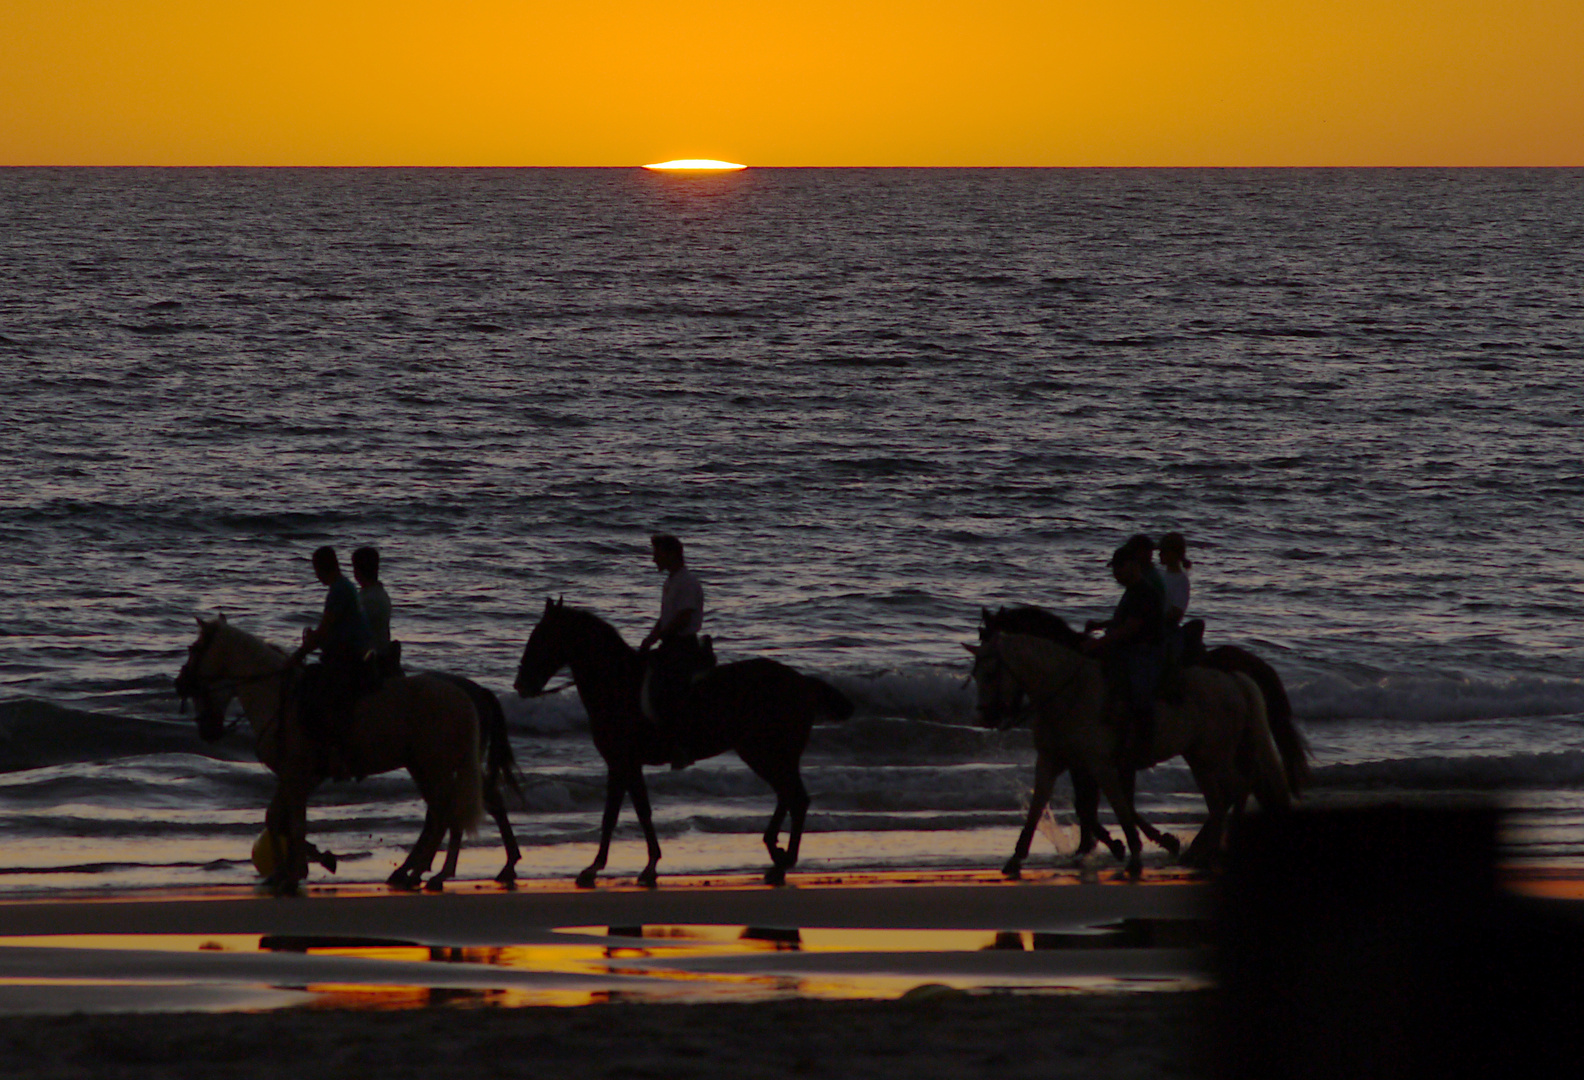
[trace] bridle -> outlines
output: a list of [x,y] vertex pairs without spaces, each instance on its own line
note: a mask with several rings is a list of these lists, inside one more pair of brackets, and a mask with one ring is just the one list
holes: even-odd
[[[984,726],[996,730],[1005,730],[1017,723],[1021,709],[1015,705],[1007,707],[999,691],[991,701],[992,711],[981,713],[985,720]],[[999,653],[998,643],[995,643],[994,659],[1003,669],[996,674],[997,681],[1010,679],[1017,691],[1019,697],[1029,697],[1027,690],[1006,668],[1005,660]],[[981,666],[999,631],[993,631],[974,652],[975,662],[969,676],[970,681],[981,671]],[[1050,697],[1058,697],[1083,674],[1082,664],[1073,664],[1071,673],[1051,691]]]
[[[223,708],[217,709],[213,703],[215,692],[222,692],[229,698],[234,697],[240,688],[278,678],[284,680],[293,665],[289,662],[274,670],[247,676],[230,676],[207,679],[198,674],[197,668],[214,638],[213,630],[206,630],[203,636],[191,647],[188,660],[175,678],[175,689],[179,698],[179,710],[184,713],[189,699],[194,697],[200,702],[196,716],[201,734],[208,741],[216,741],[237,728],[246,717],[240,716],[228,722],[224,721]],[[260,732],[260,738],[280,720],[284,711],[286,694],[282,692],[276,713]],[[205,732],[205,715],[221,713],[218,729],[212,737]]]

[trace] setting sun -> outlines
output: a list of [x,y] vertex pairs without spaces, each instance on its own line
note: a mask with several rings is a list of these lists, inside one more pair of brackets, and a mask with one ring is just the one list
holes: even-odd
[[746,165],[710,159],[677,159],[660,163],[644,165],[643,168],[654,170],[683,171],[730,171],[746,169]]

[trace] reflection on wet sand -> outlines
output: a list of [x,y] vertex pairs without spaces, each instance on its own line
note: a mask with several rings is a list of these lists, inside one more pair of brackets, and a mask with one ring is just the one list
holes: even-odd
[[[1132,918],[1062,932],[1015,930],[755,926],[700,924],[562,927],[543,934],[543,940],[491,946],[442,946],[395,938],[301,934],[124,934],[40,935],[0,938],[0,948],[32,947],[88,957],[105,952],[298,956],[320,960],[377,963],[351,978],[314,979],[323,968],[305,969],[302,981],[268,981],[271,988],[309,993],[318,1007],[393,1009],[436,1006],[574,1006],[613,1001],[757,1000],[780,997],[895,998],[916,990],[924,979],[960,992],[1053,992],[1081,990],[1183,989],[1204,984],[1196,971],[1155,972],[1098,965],[1050,967],[1037,962],[991,963],[987,955],[1168,950],[1196,952],[1208,943],[1208,926],[1198,919]],[[489,968],[531,977],[508,985],[490,985]],[[421,970],[436,965],[475,971],[459,986],[456,976]],[[576,980],[582,985],[534,985],[533,975]]]

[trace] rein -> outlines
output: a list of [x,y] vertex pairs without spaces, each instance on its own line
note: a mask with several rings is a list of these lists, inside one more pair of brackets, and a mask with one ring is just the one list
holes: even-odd
[[[284,680],[294,665],[289,662],[274,670],[250,676],[224,677],[205,681],[195,674],[191,676],[194,691],[207,695],[211,690],[229,688],[233,696],[238,688],[259,683],[276,678]],[[261,740],[284,717],[286,694],[284,684],[275,714],[260,726],[258,736]],[[245,713],[225,723],[221,733],[222,737],[234,731],[247,719]],[[184,694],[181,700],[184,709],[188,697]]]

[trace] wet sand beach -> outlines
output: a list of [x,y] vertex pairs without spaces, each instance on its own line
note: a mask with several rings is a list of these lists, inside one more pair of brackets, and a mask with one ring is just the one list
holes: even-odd
[[1041,997],[967,997],[896,1001],[778,1001],[755,1004],[603,1005],[583,1009],[427,1010],[396,1012],[294,1010],[244,1014],[85,1015],[0,1019],[0,1068],[15,1077],[113,1076],[131,1078],[224,1076],[230,1078],[296,1076],[306,1080],[352,1076],[415,1077],[480,1072],[489,1076],[947,1078],[1173,1077],[1195,1075],[1207,1004],[1202,993]]
[[1015,884],[968,872],[957,874],[847,876],[772,890],[743,880],[673,881],[654,891],[614,885],[591,892],[540,882],[511,893],[467,884],[446,895],[394,895],[370,889],[315,888],[298,898],[276,899],[235,890],[0,904],[0,1014],[0,1061],[12,1075],[226,1076],[373,1073],[399,1077],[485,1063],[493,1075],[559,1072],[599,1076],[944,1076],[1181,1075],[1187,1070],[1204,1008],[1206,887],[1174,875],[1141,885],[1050,876]]
[[[740,878],[670,879],[655,891],[614,883],[590,892],[542,881],[508,892],[486,883],[463,883],[444,895],[396,894],[373,888],[313,887],[297,898],[274,898],[238,888],[0,903],[0,1066],[19,1077],[110,1075],[125,1077],[419,1075],[482,1067],[492,1075],[944,1077],[1164,1077],[1212,1074],[1217,992],[1211,985],[1209,935],[1216,902],[1213,887],[1182,872],[1155,870],[1133,884],[1112,873],[1046,872],[1013,884],[981,871],[814,876],[777,890]],[[1576,873],[1532,868],[1503,875],[1509,888],[1574,909],[1584,893]]]

